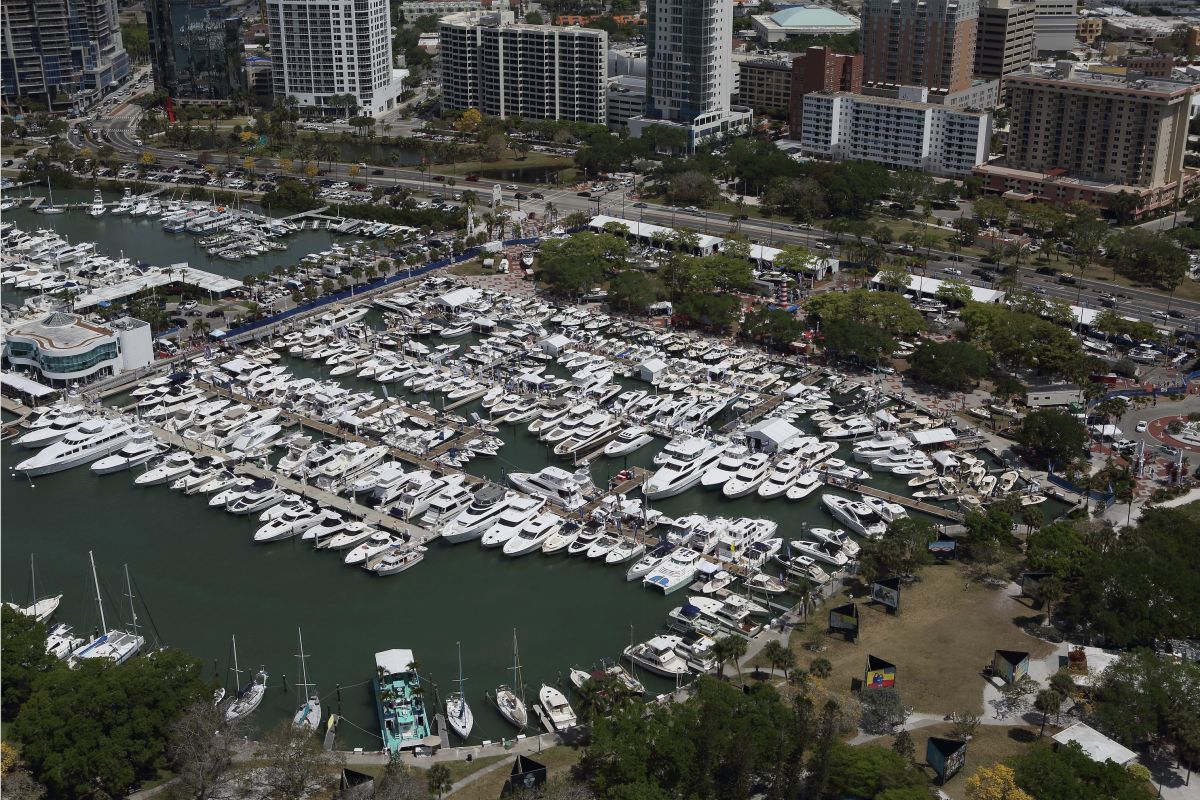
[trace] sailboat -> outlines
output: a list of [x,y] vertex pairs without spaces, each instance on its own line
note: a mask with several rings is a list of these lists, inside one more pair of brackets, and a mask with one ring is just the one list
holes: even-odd
[[259,706],[265,693],[267,677],[264,669],[258,670],[253,681],[244,688],[240,688],[240,671],[237,652],[236,636],[232,636],[232,641],[234,664],[233,670],[238,693],[234,700],[225,711],[225,722],[232,722],[251,713]]
[[518,654],[516,630],[513,630],[513,667],[509,668],[513,671],[513,681],[516,689],[502,684],[496,690],[495,700],[499,711],[506,719],[520,729],[526,728],[528,721],[528,714],[524,699],[521,671]]
[[447,699],[446,706],[447,720],[452,729],[464,740],[468,738],[473,727],[473,715],[465,697],[464,688],[464,679],[462,671],[461,646],[459,641],[458,645],[458,655],[459,675],[458,680],[459,690],[450,694]]
[[50,180],[47,176],[48,203],[41,204],[37,209],[37,213],[42,214],[59,214],[64,213],[65,208],[54,206]]
[[89,550],[89,555],[101,625],[102,634],[77,650],[70,657],[71,663],[77,663],[83,659],[100,658],[111,660],[115,664],[122,664],[137,654],[145,643],[144,638],[137,633],[137,617],[133,602],[134,598],[127,565],[125,569],[125,574],[132,618],[132,631],[108,630],[96,570],[93,553]]
[[36,580],[36,571],[34,567],[34,557],[32,553],[30,557],[32,602],[29,606],[23,607],[11,602],[4,603],[18,613],[34,618],[39,622],[44,622],[52,616],[59,606],[62,598],[62,594],[41,598],[37,597]]
[[[293,724],[298,727],[304,727],[316,731],[320,724],[322,717],[322,710],[319,696],[314,692],[308,692],[304,702],[298,710],[293,719]],[[306,691],[311,688],[315,688],[315,684],[309,682],[306,665],[307,657],[303,649],[302,633],[298,630],[300,650],[298,656],[301,666],[302,681],[298,686]]]

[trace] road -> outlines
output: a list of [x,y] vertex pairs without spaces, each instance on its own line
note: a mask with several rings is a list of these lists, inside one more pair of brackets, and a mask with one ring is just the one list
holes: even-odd
[[[456,190],[474,189],[483,199],[490,198],[494,185],[501,184],[506,201],[518,205],[523,210],[544,214],[546,205],[552,203],[561,217],[576,212],[597,213],[671,227],[682,226],[704,233],[721,236],[738,229],[752,240],[772,246],[803,245],[812,248],[824,241],[831,241],[830,234],[820,228],[750,217],[737,226],[731,215],[705,211],[690,213],[665,205],[647,202],[637,209],[624,192],[614,191],[591,197],[580,197],[575,190],[484,179],[467,184],[459,177]],[[1018,280],[1020,287],[1093,309],[1100,308],[1100,292],[1120,293],[1117,310],[1122,315],[1148,321],[1162,328],[1185,328],[1200,333],[1200,302],[1172,298],[1152,290],[1124,287],[1084,277],[1076,286],[1060,284],[1055,277],[1038,274],[1033,267],[1021,267]],[[176,150],[137,144],[137,123],[142,111],[136,105],[127,104],[117,107],[109,116],[90,125],[105,130],[108,143],[135,162],[142,152],[152,152],[159,167],[183,166],[187,161],[176,157]],[[334,162],[325,177],[385,186],[400,185],[415,191],[431,193],[445,190],[445,184],[432,180],[432,176],[401,167],[373,166],[370,175],[349,176],[350,164]],[[987,285],[970,273],[976,268],[995,268],[977,257],[930,250],[929,277],[948,278],[943,270],[951,267],[963,270],[963,279],[975,286]],[[545,195],[542,200],[515,201],[510,185],[527,194],[536,191]],[[1183,312],[1183,320],[1161,317],[1171,308]],[[72,129],[72,143],[83,144],[83,135]],[[409,122],[404,129],[419,127],[419,122]]]

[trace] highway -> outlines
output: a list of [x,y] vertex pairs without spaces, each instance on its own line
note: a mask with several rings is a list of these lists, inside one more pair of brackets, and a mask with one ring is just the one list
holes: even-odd
[[[492,196],[493,186],[500,183],[506,203],[544,215],[546,203],[552,203],[560,217],[576,212],[597,213],[671,227],[684,226],[698,232],[721,236],[736,229],[731,215],[704,211],[691,213],[665,205],[647,202],[637,209],[624,192],[616,191],[583,198],[573,190],[481,178],[468,184],[459,176],[454,191],[474,190],[484,202]],[[1090,308],[1101,308],[1099,294],[1109,292],[1118,296],[1116,310],[1123,315],[1155,323],[1159,328],[1200,330],[1200,302],[1172,298],[1152,290],[1119,286],[1085,277],[1076,285],[1060,284],[1055,277],[1039,274],[1031,267],[1021,267],[1018,280],[1020,287]],[[108,143],[135,163],[142,152],[152,152],[159,168],[186,164],[186,160],[177,158],[175,150],[137,144],[137,124],[142,110],[133,104],[124,104],[89,127],[104,129]],[[417,192],[446,192],[445,184],[415,170],[376,165],[352,178],[349,173],[351,164],[335,162],[324,174],[327,178],[384,186],[400,185]],[[742,221],[738,229],[753,241],[772,246],[798,244],[812,248],[822,241],[833,242],[831,235],[820,228],[752,217]],[[931,249],[928,276],[943,279],[953,277],[943,272],[947,267],[963,270],[962,279],[975,286],[988,285],[970,273],[977,268],[996,269],[978,257]],[[522,193],[540,192],[544,199],[516,201],[509,187],[515,185]],[[1184,319],[1162,318],[1169,308],[1183,312]],[[73,143],[83,144],[85,135],[74,128],[71,133]],[[1070,267],[1065,258],[1061,264],[1051,264],[1061,270]],[[898,246],[888,248],[898,253]]]

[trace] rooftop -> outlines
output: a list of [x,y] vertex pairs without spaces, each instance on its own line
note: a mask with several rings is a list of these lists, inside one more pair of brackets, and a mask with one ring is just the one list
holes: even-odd
[[95,343],[99,343],[114,336],[111,329],[86,322],[79,316],[62,312],[55,312],[38,321],[28,322],[9,328],[8,336],[32,339],[40,350],[72,350]]
[[857,30],[859,26],[858,20],[840,13],[830,8],[818,6],[795,6],[775,12],[766,18],[779,27],[793,29],[838,29]]
[[1071,62],[1061,62],[1056,65],[1032,65],[1026,69],[1006,75],[1005,82],[1050,82],[1081,87],[1107,89],[1116,92],[1156,95],[1166,98],[1191,94],[1195,91],[1195,86],[1189,82],[1156,78],[1149,78],[1094,72],[1078,68]]
[[1109,760],[1123,766],[1132,762],[1138,757],[1136,753],[1081,722],[1075,724],[1053,736],[1053,740],[1058,744],[1077,743],[1092,760],[1102,763]]

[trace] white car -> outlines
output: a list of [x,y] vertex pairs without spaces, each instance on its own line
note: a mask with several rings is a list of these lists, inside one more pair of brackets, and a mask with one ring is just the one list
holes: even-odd
[[186,154],[182,153],[177,153],[173,156],[179,159],[187,159],[188,157]]
[[960,276],[963,274],[961,270],[952,267],[942,269],[943,273],[956,276]]
[[1148,422],[1143,420],[1136,423],[1135,431],[1139,433],[1145,433],[1148,429]]

